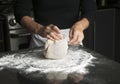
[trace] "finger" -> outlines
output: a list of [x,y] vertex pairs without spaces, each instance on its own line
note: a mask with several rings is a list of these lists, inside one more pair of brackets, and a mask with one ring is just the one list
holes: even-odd
[[55,31],[58,38],[59,36],[59,39],[62,39],[63,36],[62,35],[59,28],[56,26],[54,26],[53,29],[53,31]]
[[63,38],[63,35],[61,34],[55,33],[58,38],[61,39]]
[[52,24],[47,25],[50,27],[51,27],[55,26]]
[[80,44],[80,43],[82,40],[82,38],[80,36],[80,35],[77,36],[77,40],[71,43],[75,45]]
[[72,44],[76,41],[77,41],[78,37],[78,33],[76,32],[74,32],[73,35],[73,37],[70,41],[71,45]]
[[47,26],[45,30],[45,34],[49,34],[51,31],[51,30],[50,26]]
[[46,36],[46,37],[51,40],[55,40],[49,35]]
[[71,42],[68,43],[71,45],[76,45],[80,43],[76,40],[77,41]]
[[70,30],[69,35],[70,41],[73,37],[73,30]]
[[78,32],[78,38],[74,43],[74,44],[78,44],[82,43],[82,42],[84,38],[84,34],[81,33],[80,35]]
[[54,24],[53,26],[53,24],[49,24],[51,25],[46,26],[46,30],[45,30],[48,35],[51,31],[53,31]]
[[51,29],[49,29],[49,34],[51,32],[55,32],[55,35],[60,39],[62,39],[62,35],[59,28],[56,26],[52,24],[51,24],[47,26]]
[[49,25],[48,25],[51,29],[52,30],[56,32],[56,33],[60,33],[60,29],[55,25],[51,24]]
[[55,32],[51,32],[49,35],[55,40],[60,40],[60,39]]
[[59,28],[57,26],[53,26],[53,29],[55,32],[60,34],[61,33]]
[[76,44],[80,44],[82,42],[83,38],[83,36],[82,38],[79,34],[78,39],[76,42]]

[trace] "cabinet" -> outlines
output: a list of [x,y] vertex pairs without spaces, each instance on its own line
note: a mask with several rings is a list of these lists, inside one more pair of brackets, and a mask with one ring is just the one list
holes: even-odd
[[109,9],[103,9],[97,10],[95,17],[94,27],[88,29],[85,34],[86,35],[85,38],[85,46],[86,46],[91,49],[92,49],[97,52],[109,58],[117,61],[120,62],[120,34],[119,36],[120,32],[119,30],[120,26],[120,9],[116,9],[113,8]]
[[4,50],[4,34],[3,27],[4,29],[3,25],[3,21],[4,19],[0,17],[0,52],[3,52]]
[[94,43],[94,50],[108,57],[109,58],[119,61],[120,61],[120,39],[119,35],[120,31],[119,32],[120,24],[120,9],[105,9],[97,11],[95,21],[95,28]]
[[[87,37],[89,39],[90,39],[92,40],[88,40],[87,46],[90,48],[91,48],[97,52],[102,54],[107,57],[111,59],[113,59],[119,62],[120,62],[120,34],[119,36],[120,30],[119,32],[120,28],[119,30],[120,26],[120,9],[116,9],[112,8],[114,9],[102,9],[97,11],[95,17],[95,19],[94,28],[90,29],[89,30]],[[89,44],[92,44],[92,46],[89,46]],[[93,33],[90,33],[91,32]],[[95,41],[92,41],[93,40]]]

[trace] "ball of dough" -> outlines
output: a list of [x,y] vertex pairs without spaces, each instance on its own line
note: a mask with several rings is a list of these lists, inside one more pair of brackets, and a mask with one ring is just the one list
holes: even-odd
[[47,40],[47,42],[45,44],[45,49],[44,54],[45,58],[54,59],[60,59],[65,57],[67,53],[68,45],[68,43],[66,39],[61,39],[63,40],[57,40],[51,41],[53,40]]

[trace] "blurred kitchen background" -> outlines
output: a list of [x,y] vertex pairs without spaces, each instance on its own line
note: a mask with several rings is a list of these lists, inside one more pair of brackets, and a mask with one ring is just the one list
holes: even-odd
[[[120,27],[120,0],[96,0],[97,5],[98,9],[95,16],[95,20],[93,24],[90,25],[90,29],[89,27],[85,32],[84,46],[89,48],[90,49],[94,50],[99,53],[109,58],[120,62],[120,39],[119,35],[120,31],[118,30]],[[14,16],[14,8],[15,0],[0,0],[0,52],[12,51],[17,50],[23,49],[27,49],[29,45],[30,39],[30,33],[24,28],[17,23]]]

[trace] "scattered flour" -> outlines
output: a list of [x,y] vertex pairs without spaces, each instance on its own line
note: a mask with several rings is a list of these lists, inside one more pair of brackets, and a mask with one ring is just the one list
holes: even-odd
[[0,59],[0,68],[1,70],[4,69],[16,70],[24,73],[28,74],[32,73],[37,72],[37,74],[43,74],[43,73],[45,74],[51,72],[58,72],[69,73],[67,74],[76,72],[77,73],[81,73],[85,74],[89,72],[86,67],[89,66],[93,65],[92,62],[93,59],[95,59],[91,54],[81,49],[79,50],[74,50],[76,51],[70,50],[68,50],[68,53],[66,57],[62,59],[56,60],[44,59],[43,56],[43,50],[37,50],[31,51],[27,53],[20,53],[10,54],[6,55],[1,58]]

